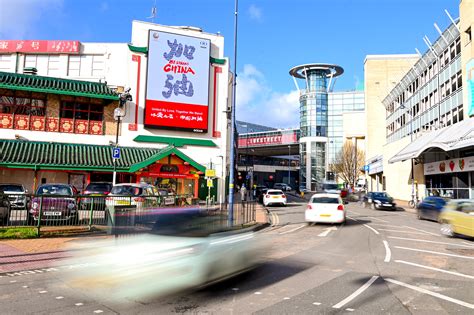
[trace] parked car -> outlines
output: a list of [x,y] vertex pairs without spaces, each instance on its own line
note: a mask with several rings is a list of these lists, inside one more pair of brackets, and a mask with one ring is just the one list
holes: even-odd
[[139,183],[140,184],[130,183],[124,183],[115,185],[106,199],[106,205],[109,210],[117,208],[135,208],[138,210],[142,210],[149,207],[154,206],[158,206],[160,198],[158,193],[157,188],[149,184]]
[[289,184],[283,183],[276,183],[275,185],[274,183],[273,189],[277,189],[278,191],[278,189],[284,191],[290,191],[292,190],[291,186],[287,185]]
[[27,220],[31,223],[39,219],[40,211],[41,209],[41,220],[48,221],[66,220],[73,221],[78,221],[78,209],[75,195],[77,195],[78,191],[74,186],[67,184],[44,184],[39,186],[34,197],[32,198]]
[[447,202],[445,198],[435,196],[431,196],[423,199],[417,206],[417,216],[419,220],[426,219],[436,221],[438,222],[440,213]]
[[316,193],[312,196],[309,202],[305,211],[305,218],[306,222],[311,223],[341,223],[345,222],[346,217],[346,213],[343,201],[339,194]]
[[90,182],[87,186],[83,192],[83,195],[89,196],[92,198],[81,198],[80,203],[80,208],[86,210],[91,209],[91,205],[96,210],[105,210],[105,199],[103,196],[109,195],[112,189],[113,184],[109,182]]
[[439,217],[439,221],[441,224],[441,233],[446,236],[451,237],[457,235],[457,234],[472,237],[474,237],[474,199],[459,199],[457,200],[453,200],[447,203]]
[[176,201],[176,200],[175,196],[168,191],[168,189],[158,188],[157,190],[160,197],[160,206],[166,206],[175,205]]
[[3,225],[7,225],[9,220],[10,212],[10,204],[9,200],[8,195],[4,194],[0,189],[0,223]]
[[390,196],[385,192],[368,192],[363,198],[363,202],[365,206],[365,207],[369,207],[373,209],[386,209],[395,210],[396,208],[396,203],[394,202],[392,197]]
[[264,206],[267,206],[276,204],[280,204],[284,206],[288,205],[287,204],[287,198],[283,191],[281,190],[272,189],[268,189],[265,194],[263,198],[263,202]]
[[269,189],[265,186],[259,185],[257,185],[255,189],[255,196],[258,201],[258,202],[263,203],[263,197],[266,192]]
[[27,208],[28,198],[27,196],[28,192],[24,187],[22,184],[17,184],[13,183],[9,184],[4,183],[0,184],[0,191],[3,191],[4,194],[8,195],[8,196],[10,203],[10,207],[13,209],[25,209]]

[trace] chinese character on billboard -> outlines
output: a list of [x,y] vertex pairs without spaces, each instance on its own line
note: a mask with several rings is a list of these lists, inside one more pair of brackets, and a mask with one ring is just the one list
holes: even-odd
[[205,39],[150,30],[148,48],[148,66],[144,124],[148,127],[171,129],[181,129],[204,133],[208,128],[209,76],[210,41]]
[[0,52],[5,53],[13,53],[18,52],[22,53],[49,54],[76,54],[80,52],[80,41],[60,40],[0,40]]

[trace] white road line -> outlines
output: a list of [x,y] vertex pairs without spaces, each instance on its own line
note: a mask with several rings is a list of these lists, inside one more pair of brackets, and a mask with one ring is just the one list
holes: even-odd
[[384,231],[396,233],[401,233],[412,234],[423,235],[427,235],[424,233],[408,231],[399,230],[383,229],[379,229],[381,228],[377,229],[380,231]]
[[359,215],[361,214],[352,210],[348,210],[348,212],[353,213]]
[[288,231],[278,233],[281,235],[289,233],[294,232],[306,226],[306,224],[304,224],[300,226],[295,228]]
[[436,236],[440,237],[438,236],[442,236],[438,233],[434,233],[419,229],[407,226],[402,226],[404,227],[415,230],[423,232],[430,235]]
[[380,233],[378,231],[366,224],[364,224],[364,226],[372,230],[375,234],[379,235]]
[[353,312],[355,310],[351,308],[347,308],[344,310],[351,312]]
[[395,239],[412,241],[421,242],[431,243],[438,244],[455,246],[466,247],[470,248],[471,246],[459,244],[450,243],[446,242],[441,242],[426,240],[409,238],[399,237],[390,236],[387,238]]
[[318,237],[325,237],[332,231],[336,231],[337,229],[337,227],[329,227],[331,228],[326,228],[325,231],[319,234],[318,233]]
[[390,262],[391,256],[391,250],[390,250],[388,242],[385,240],[383,240],[384,246],[385,246],[386,254],[384,261],[385,262]]
[[313,305],[318,305],[318,306],[322,304],[323,303],[318,302],[314,302]]
[[395,248],[408,250],[412,251],[416,251],[421,252],[430,253],[434,254],[447,256],[461,258],[469,259],[473,259],[474,261],[474,257],[469,257],[467,256],[450,254],[438,252],[426,250],[417,249],[395,246]]
[[395,260],[395,262],[400,263],[401,263],[413,266],[427,269],[441,272],[449,274],[467,278],[470,279],[474,279],[474,276],[472,276],[456,272],[452,271],[445,270],[433,267],[422,265],[405,261],[401,260]]
[[393,225],[382,223],[374,223],[372,222],[369,224],[378,226],[393,227],[401,227],[398,225]]
[[418,287],[408,284],[395,280],[388,278],[384,280],[394,284],[395,284],[426,294],[445,300],[471,309],[474,309],[474,304],[472,304],[456,299],[447,296],[434,292]]
[[382,219],[381,219],[373,217],[369,217],[367,218],[372,219],[387,223],[388,223],[390,222]]
[[334,305],[333,308],[340,308],[351,301],[366,290],[369,286],[379,278],[379,276],[373,276],[373,277],[366,282],[366,283],[353,293],[349,296],[340,302]]
[[466,244],[472,247],[474,246],[474,244],[472,244],[464,241],[461,243]]

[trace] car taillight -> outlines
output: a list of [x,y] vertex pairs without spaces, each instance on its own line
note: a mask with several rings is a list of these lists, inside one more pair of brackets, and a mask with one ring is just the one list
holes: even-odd
[[110,194],[110,192],[104,192],[104,195],[106,195]]
[[286,200],[286,194],[285,196],[283,193],[282,198],[285,198]]
[[340,204],[339,204],[337,208],[337,210],[344,210],[344,205]]
[[308,203],[307,208],[308,210],[312,210],[313,209],[311,205],[309,204]]
[[86,191],[83,192],[83,194],[84,194],[87,195],[85,194],[90,194],[90,192],[86,190]]
[[106,197],[108,198],[104,198],[108,201],[110,201],[114,199],[111,197]]
[[266,194],[268,195],[265,195],[265,198],[270,198],[270,195]]
[[133,200],[137,202],[143,202],[145,199],[142,197],[135,197]]

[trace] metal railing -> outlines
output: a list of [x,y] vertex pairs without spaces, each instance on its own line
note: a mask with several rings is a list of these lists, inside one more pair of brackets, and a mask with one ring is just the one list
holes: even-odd
[[38,236],[41,232],[52,231],[60,232],[75,229],[91,230],[95,228],[112,234],[133,233],[152,230],[156,226],[158,221],[171,218],[184,218],[199,217],[197,228],[201,225],[207,229],[227,229],[247,225],[256,221],[256,207],[254,201],[236,202],[234,209],[233,222],[228,222],[228,209],[227,204],[199,204],[199,200],[189,195],[157,196],[99,196],[83,195],[71,196],[14,194],[0,195],[0,228],[19,227],[36,227]]

